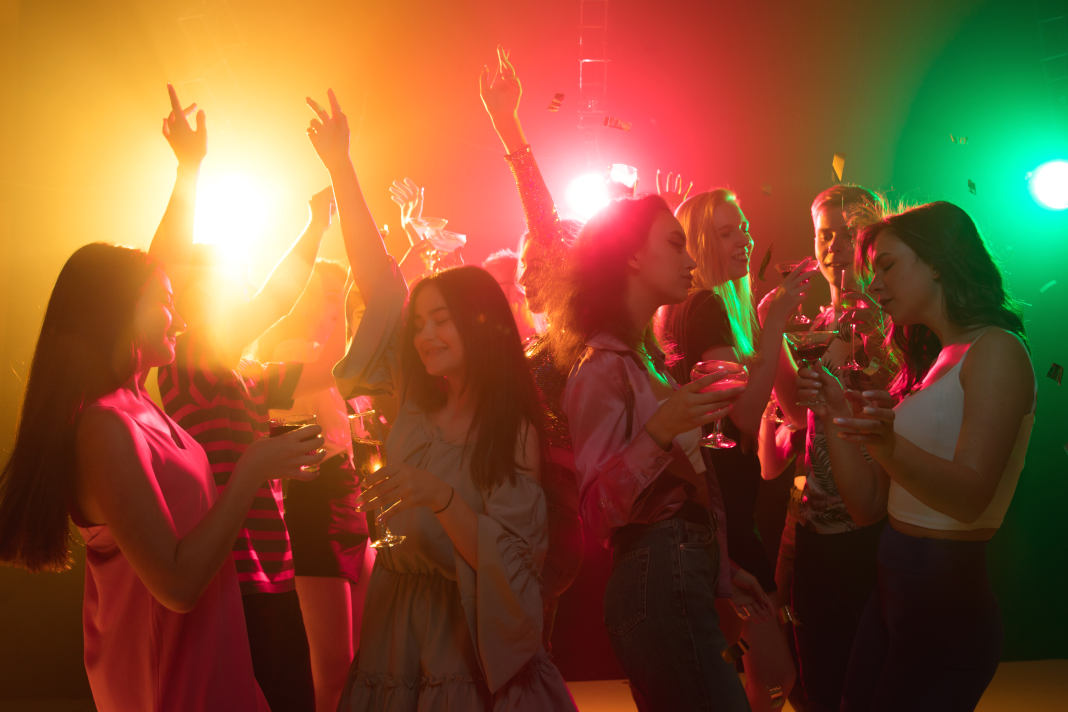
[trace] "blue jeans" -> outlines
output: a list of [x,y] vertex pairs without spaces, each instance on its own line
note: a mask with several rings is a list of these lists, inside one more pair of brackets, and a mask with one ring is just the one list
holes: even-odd
[[648,525],[628,525],[613,538],[613,568],[605,593],[605,623],[615,652],[629,680],[634,698],[640,712],[692,710],[749,710],[748,703],[734,667],[721,657],[726,646],[714,605],[719,565],[716,532],[712,526],[674,518]]

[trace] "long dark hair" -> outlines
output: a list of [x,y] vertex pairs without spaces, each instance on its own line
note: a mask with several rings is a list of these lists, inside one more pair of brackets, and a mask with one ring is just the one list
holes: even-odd
[[[870,280],[876,239],[884,230],[890,230],[916,253],[919,258],[937,272],[942,288],[947,316],[952,323],[960,327],[998,326],[1017,335],[1027,345],[1026,336],[1018,304],[1006,292],[1001,274],[971,218],[962,208],[947,202],[934,202],[891,215],[863,229],[857,242],[856,260],[866,281]],[[891,387],[896,394],[906,394],[922,381],[943,346],[935,333],[922,324],[901,325],[894,323],[887,340],[902,355],[903,367]]]
[[466,266],[445,270],[422,280],[414,287],[409,298],[401,357],[405,401],[409,398],[423,411],[432,412],[445,406],[447,395],[445,379],[428,374],[414,346],[413,307],[422,291],[431,285],[439,289],[455,324],[463,346],[465,367],[465,387],[471,389],[476,405],[465,448],[465,456],[470,458],[472,478],[479,490],[487,492],[507,479],[512,482],[515,476],[517,444],[529,425],[540,437],[541,413],[533,380],[527,365],[516,324],[504,294],[493,277],[480,267]]
[[[549,333],[550,341],[558,366],[566,373],[581,353],[588,338],[598,332],[607,332],[626,340],[630,327],[624,299],[628,274],[628,261],[645,244],[653,224],[660,215],[672,213],[666,202],[658,194],[637,198],[624,198],[615,200],[592,217],[584,226],[568,255],[568,273],[557,288],[563,291],[550,302],[559,305],[557,313],[549,313],[553,327]],[[651,323],[644,332],[643,341],[650,354],[659,354]]]
[[62,570],[70,566],[71,531],[68,520],[74,503],[76,461],[75,435],[78,418],[86,406],[123,385],[140,369],[140,359],[133,337],[133,319],[141,291],[157,268],[144,251],[96,242],[78,249],[67,261],[57,279],[48,304],[32,362],[13,451],[0,476],[0,560],[32,570]]

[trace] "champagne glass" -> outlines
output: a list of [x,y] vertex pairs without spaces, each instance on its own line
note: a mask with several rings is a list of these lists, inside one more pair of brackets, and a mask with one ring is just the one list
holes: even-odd
[[[796,312],[792,315],[787,323],[787,329],[792,330],[803,329],[808,328],[811,324],[811,319],[804,314],[802,308],[802,304],[798,304]],[[790,262],[781,262],[775,264],[775,269],[779,272],[783,279],[787,278],[792,272],[808,259]]]
[[[381,441],[366,436],[367,430],[364,426],[363,417],[375,414],[372,410],[349,416],[353,435],[352,439],[359,480],[361,485],[369,482],[372,476],[384,466],[384,447]],[[403,542],[407,537],[393,533],[384,523],[381,533],[377,531],[376,519],[381,513],[380,508],[370,508],[368,519],[368,523],[372,536],[372,540],[369,545],[374,549],[388,548]]]
[[[736,362],[717,360],[709,360],[696,363],[691,372],[691,380],[696,380],[705,376],[716,374],[719,378],[703,388],[701,392],[706,392],[726,390],[738,386],[745,386],[748,382],[748,372],[744,366]],[[717,419],[714,423],[712,432],[702,438],[699,442],[700,446],[716,449],[727,449],[735,447],[737,443],[722,432],[722,419]]]
[[844,311],[838,322],[839,326],[847,325],[850,329],[850,358],[840,369],[840,375],[847,388],[863,391],[867,378],[863,365],[859,363],[856,357],[856,330],[858,324],[870,324],[876,312],[872,303],[861,294],[856,292],[847,292],[842,295],[841,302]]
[[819,368],[819,360],[838,334],[838,330],[816,330],[814,331],[793,331],[785,333],[787,340],[800,364],[805,367],[815,369]]

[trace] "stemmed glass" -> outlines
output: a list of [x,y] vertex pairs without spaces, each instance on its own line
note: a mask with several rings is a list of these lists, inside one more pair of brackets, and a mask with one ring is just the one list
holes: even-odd
[[796,357],[802,366],[813,369],[818,367],[820,359],[837,335],[838,330],[815,330],[813,331],[792,331],[786,332],[786,338]]
[[[745,386],[748,382],[748,372],[744,366],[736,362],[719,360],[708,360],[695,363],[690,375],[692,381],[713,374],[718,374],[718,378],[701,391],[706,392],[726,390],[738,386]],[[715,420],[712,432],[702,438],[699,442],[700,446],[716,449],[727,449],[735,447],[737,443],[722,432],[722,418]]]
[[[790,318],[787,324],[787,329],[807,328],[811,323],[811,319],[804,314],[802,308],[802,304],[798,304],[796,312]],[[779,272],[783,279],[787,278],[797,268],[809,258],[804,260],[789,262],[781,262],[775,264],[775,269]]]
[[[381,441],[365,436],[368,431],[364,428],[363,417],[374,414],[373,409],[349,416],[355,457],[360,484],[373,484],[377,479],[370,481],[370,476],[379,471],[384,465],[384,447]],[[392,532],[384,522],[382,530],[369,544],[372,548],[378,549],[391,547],[404,541],[406,537]],[[382,512],[379,508],[370,508],[368,526],[373,526]]]
[[848,325],[850,329],[850,358],[840,369],[840,374],[844,383],[849,389],[862,390],[866,381],[866,374],[862,365],[856,360],[856,325],[869,323],[876,310],[870,302],[861,294],[854,292],[843,293],[841,301],[844,311],[839,320],[839,329],[843,325]]
[[[283,414],[269,418],[269,437],[275,437],[299,429],[304,426],[317,424],[317,416],[313,414]],[[282,497],[284,501],[288,497],[289,479],[281,479]],[[315,472],[319,470],[319,464],[301,466],[302,471],[309,472]]]

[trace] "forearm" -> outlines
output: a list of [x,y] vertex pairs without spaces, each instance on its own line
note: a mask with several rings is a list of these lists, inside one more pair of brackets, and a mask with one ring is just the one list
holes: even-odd
[[149,253],[169,268],[187,260],[193,244],[196,197],[200,166],[199,162],[178,165],[173,189],[167,206],[150,244]]
[[329,167],[345,249],[354,281],[365,301],[369,302],[374,297],[368,291],[375,282],[375,277],[384,267],[389,258],[383,240],[367,207],[351,161]]
[[797,384],[797,367],[787,347],[782,344],[774,388],[776,400],[787,422],[797,429],[803,429],[807,423],[807,408],[798,405]]
[[167,607],[181,611],[191,610],[219,570],[231,557],[234,543],[243,526],[259,484],[237,470],[233,474],[228,485],[222,489],[216,502],[200,522],[176,544],[172,565],[167,569],[166,595],[170,600],[161,600]]
[[493,126],[505,149],[506,153],[510,154],[518,150],[527,144],[527,141],[519,119],[515,113],[508,117],[502,117],[498,119],[491,119]]
[[841,439],[838,435],[839,429],[829,419],[823,422],[833,478],[837,488],[851,517],[861,526],[879,521],[886,513],[888,479],[879,464],[865,457],[861,446]]
[[435,512],[435,515],[452,542],[456,550],[461,556],[474,570],[478,571],[478,516],[465,500],[453,491],[450,501],[443,511]]
[[983,478],[973,468],[946,460],[924,450],[905,438],[896,436],[893,451],[887,455],[872,452],[873,456],[891,478],[924,504],[957,520],[966,523],[974,522],[989,505],[996,488],[996,482],[991,483]]
[[757,357],[750,365],[748,385],[746,389],[737,399],[729,417],[741,432],[755,439],[758,435],[760,419],[779,376],[780,353],[782,348],[782,329],[777,330],[771,325],[762,331],[759,339]]

